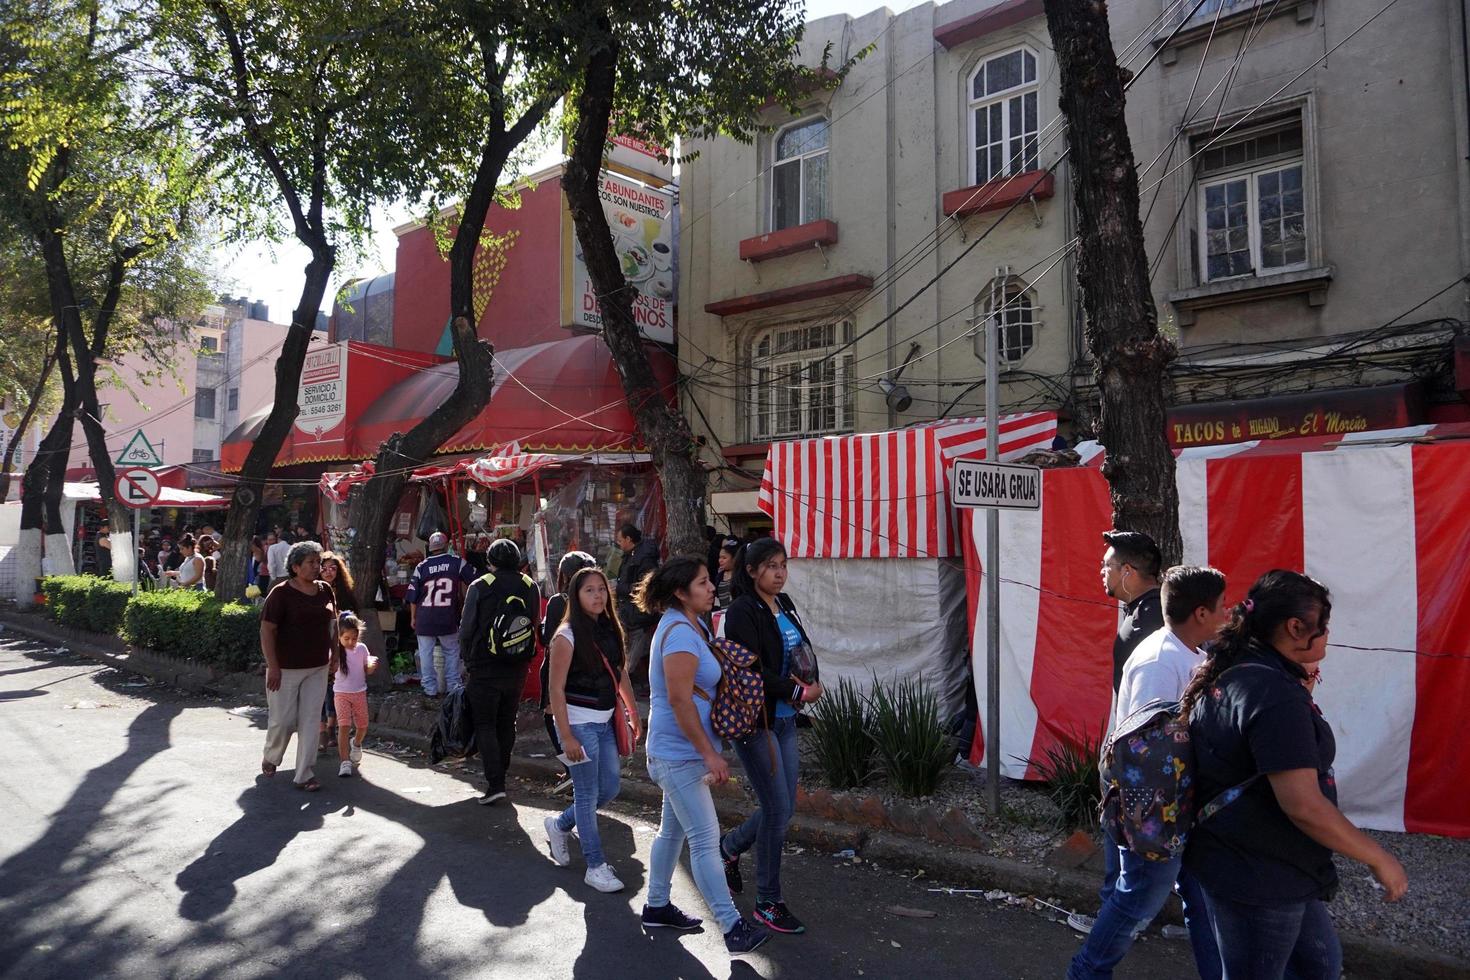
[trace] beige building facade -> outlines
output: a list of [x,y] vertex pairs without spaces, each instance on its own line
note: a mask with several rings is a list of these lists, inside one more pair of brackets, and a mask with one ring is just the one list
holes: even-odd
[[[814,92],[798,114],[770,106],[763,120],[772,130],[749,146],[725,139],[690,143],[697,156],[681,171],[680,348],[686,412],[721,469],[713,487],[732,511],[751,507],[750,484],[729,467],[759,466],[766,442],[829,433],[879,430],[937,418],[983,414],[983,323],[1000,325],[1003,411],[1056,409],[1073,436],[1087,436],[1094,412],[1073,246],[1075,224],[1059,109],[1059,76],[1040,0],[955,1],[809,23],[802,53],[814,65],[829,44],[834,65],[872,46],[835,90]],[[1137,76],[1129,93],[1129,115],[1160,322],[1180,343],[1170,400],[1185,403],[1412,381],[1411,405],[1456,399],[1453,344],[1464,328],[1470,199],[1466,175],[1466,79],[1458,5],[1447,0],[1401,0],[1375,19],[1381,0],[1207,0],[1172,6],[1155,0],[1111,4],[1114,49]]]

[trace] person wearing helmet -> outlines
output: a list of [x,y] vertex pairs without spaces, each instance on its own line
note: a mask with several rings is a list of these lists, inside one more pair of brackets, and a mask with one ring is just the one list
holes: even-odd
[[510,539],[498,539],[491,544],[486,555],[491,570],[472,584],[466,596],[459,638],[469,678],[465,691],[474,722],[477,747],[483,761],[487,789],[478,802],[485,806],[505,798],[505,779],[515,739],[516,714],[531,659],[534,655],[540,622],[540,594],[534,582],[522,572],[521,550]]
[[[597,567],[597,561],[591,554],[580,551],[571,551],[562,556],[557,567],[557,593],[549,599],[541,629],[541,642],[543,649],[549,652],[553,636],[565,620],[568,600],[567,591],[572,577],[583,568]],[[541,694],[540,703],[547,731],[557,755],[562,751],[560,738],[550,709],[549,690],[549,656],[543,658],[539,673]]]

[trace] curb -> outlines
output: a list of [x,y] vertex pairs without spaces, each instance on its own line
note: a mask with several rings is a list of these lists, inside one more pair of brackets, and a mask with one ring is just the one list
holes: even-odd
[[[928,839],[882,829],[894,821],[894,814],[872,813],[867,804],[878,797],[849,797],[847,806],[831,806],[838,796],[799,793],[798,810],[820,807],[829,813],[860,815],[861,823],[798,812],[789,824],[788,839],[800,845],[832,851],[852,849],[866,860],[897,870],[924,871],[924,877],[963,886],[1044,896],[1079,909],[1096,909],[1099,876],[994,858],[956,841],[965,829],[946,827],[948,843],[938,844]],[[189,661],[141,650],[130,654],[121,640],[64,628],[28,614],[0,610],[0,625],[42,643],[63,643],[77,652],[121,670],[139,674],[197,693],[230,693],[249,696],[250,692],[200,683],[196,671],[169,671],[175,661],[186,666]],[[1352,975],[1385,980],[1453,980],[1470,977],[1470,965],[1452,957],[1357,934],[1339,933],[1345,966]],[[634,803],[656,809],[662,807],[662,790],[649,780],[625,771],[618,803]],[[515,757],[509,771],[520,778],[555,780],[562,772],[555,759]],[[749,802],[738,788],[715,792],[715,805],[722,822],[736,823],[748,815]],[[427,752],[428,734],[378,722],[374,718],[374,733]],[[1179,923],[1177,909],[1171,901],[1165,917]],[[410,720],[403,711],[392,720]]]

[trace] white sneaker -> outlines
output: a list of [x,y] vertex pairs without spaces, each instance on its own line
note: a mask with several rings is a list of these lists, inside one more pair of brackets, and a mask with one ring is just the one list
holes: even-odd
[[349,759],[355,766],[361,763],[363,753],[361,745],[354,743],[350,748]]
[[600,892],[611,893],[621,891],[625,886],[616,876],[609,864],[605,863],[597,866],[588,868],[584,878],[586,883]]
[[561,867],[569,866],[570,856],[568,846],[568,839],[570,835],[557,827],[557,817],[553,815],[545,818],[544,823],[551,858],[555,864]]
[[1078,912],[1074,912],[1067,916],[1066,923],[1069,927],[1078,932],[1085,935],[1089,934],[1094,926],[1096,921],[1095,917],[1089,916]]
[[339,777],[349,777],[353,775],[353,767],[351,762],[347,760],[343,760],[340,764],[338,773]]

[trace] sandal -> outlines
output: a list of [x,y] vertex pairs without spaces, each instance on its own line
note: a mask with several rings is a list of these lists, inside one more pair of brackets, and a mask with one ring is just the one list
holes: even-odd
[[264,775],[268,777],[274,777],[278,767],[263,760],[261,770]]
[[321,784],[314,776],[303,783],[293,783],[296,789],[308,792],[315,792],[321,790]]

